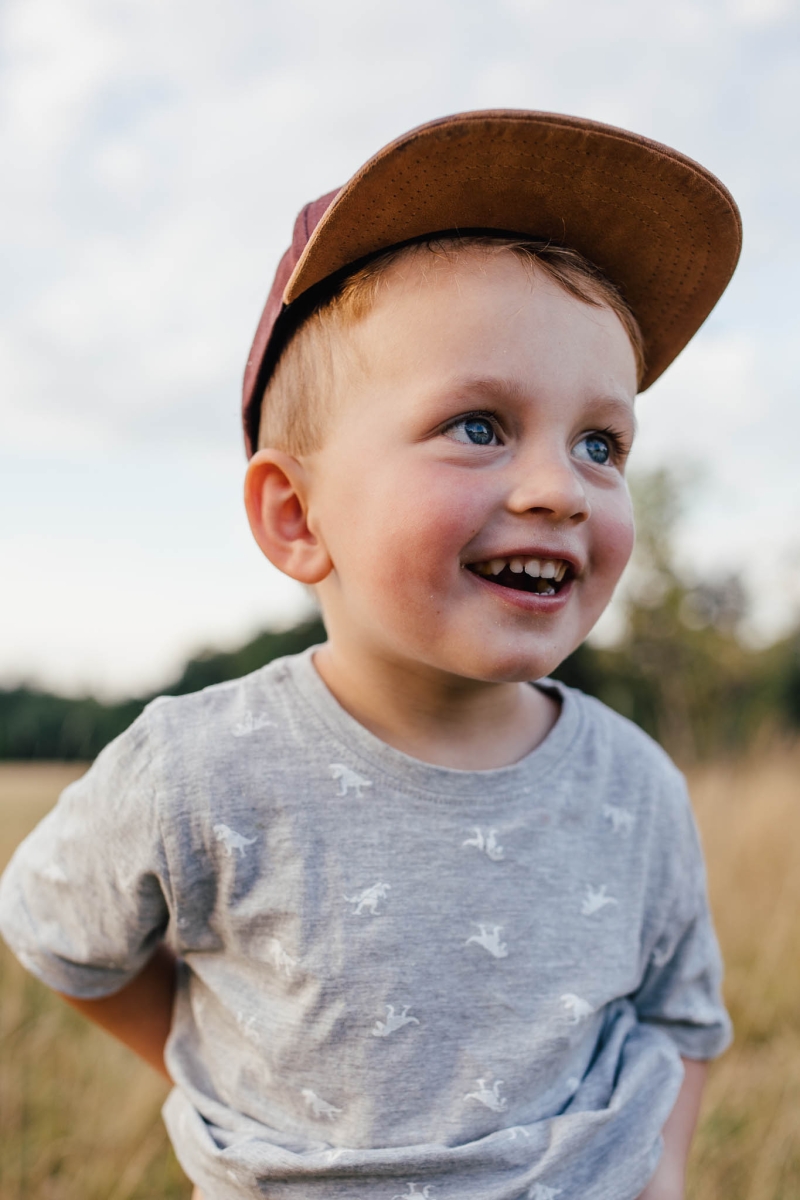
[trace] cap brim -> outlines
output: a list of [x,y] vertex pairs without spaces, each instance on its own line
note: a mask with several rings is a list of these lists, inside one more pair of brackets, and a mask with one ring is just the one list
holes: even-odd
[[721,182],[696,162],[647,138],[585,119],[529,111],[497,110],[456,115],[426,124],[397,139],[369,160],[340,192],[314,230],[286,286],[282,300],[288,305],[325,278],[372,254],[404,241],[445,230],[482,228],[528,234],[577,249],[617,285],[639,322],[646,348],[646,369],[640,390],[648,388],[680,352],[712,310],[731,277],[741,250],[741,220],[734,200]]

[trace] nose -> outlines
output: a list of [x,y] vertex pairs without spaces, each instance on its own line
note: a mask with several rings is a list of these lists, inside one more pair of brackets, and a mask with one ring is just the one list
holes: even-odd
[[536,512],[551,520],[578,524],[590,518],[591,508],[585,487],[579,471],[567,454],[555,450],[551,452],[540,452],[527,456],[516,464],[515,475],[507,500],[508,509],[516,514]]

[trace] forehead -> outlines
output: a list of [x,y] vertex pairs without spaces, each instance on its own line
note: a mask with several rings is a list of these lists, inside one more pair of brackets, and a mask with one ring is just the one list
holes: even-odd
[[419,246],[396,260],[384,272],[367,313],[348,331],[361,374],[372,387],[431,382],[453,374],[480,379],[494,376],[521,390],[557,387],[572,393],[610,390],[632,399],[636,389],[636,361],[630,339],[618,316],[604,304],[590,304],[572,295],[544,269],[505,250],[474,248],[438,254]]

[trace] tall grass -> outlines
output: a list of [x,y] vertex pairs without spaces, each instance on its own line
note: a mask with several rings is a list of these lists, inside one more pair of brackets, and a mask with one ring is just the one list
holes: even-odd
[[[691,1164],[688,1200],[796,1200],[800,1195],[800,747],[789,747],[734,764],[720,764],[695,771],[690,781],[706,849],[712,903],[727,965],[726,996],[736,1027],[736,1044],[712,1069]],[[168,1145],[158,1114],[165,1090],[156,1075],[27,976],[3,947],[0,962],[0,1200],[188,1200],[191,1191]],[[55,764],[0,765],[0,863],[52,803],[57,793],[82,768]]]
[[691,779],[692,793],[706,849],[712,905],[727,969],[725,992],[737,1035],[733,1048],[713,1067],[694,1151],[689,1200],[798,1200],[800,1196],[800,746],[773,753],[763,753],[743,763],[720,765],[696,771]]

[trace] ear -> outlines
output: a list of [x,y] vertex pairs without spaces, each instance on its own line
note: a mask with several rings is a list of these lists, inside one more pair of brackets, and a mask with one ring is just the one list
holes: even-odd
[[325,547],[309,526],[307,519],[309,482],[307,472],[299,460],[291,455],[275,449],[261,449],[250,460],[245,481],[245,502],[250,526],[255,539],[265,556],[281,571],[300,582],[311,586],[320,582],[331,572],[332,563]]

